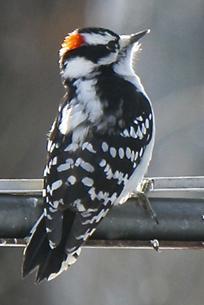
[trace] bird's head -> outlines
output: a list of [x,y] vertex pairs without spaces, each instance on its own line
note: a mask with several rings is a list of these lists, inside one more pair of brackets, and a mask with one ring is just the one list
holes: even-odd
[[117,65],[131,65],[131,59],[133,51],[138,51],[138,40],[146,34],[148,30],[143,31],[132,35],[122,35],[120,36],[110,30],[102,28],[84,28],[82,29],[78,29],[68,34],[65,38],[59,51],[60,59],[59,61],[61,73],[64,80],[69,79],[74,79],[87,76],[91,73],[96,72],[100,66]]

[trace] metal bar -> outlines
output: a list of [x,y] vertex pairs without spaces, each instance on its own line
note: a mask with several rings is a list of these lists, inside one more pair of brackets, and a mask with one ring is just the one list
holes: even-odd
[[160,177],[152,178],[154,182],[154,188],[150,191],[155,192],[159,192],[182,191],[187,192],[196,191],[200,191],[204,192],[204,176],[195,176],[191,177]]
[[[87,241],[83,247],[85,248],[114,249],[126,249],[149,250],[154,249],[151,239],[150,241],[138,240],[97,240],[91,239]],[[159,245],[158,250],[199,250],[204,249],[204,243],[200,241],[159,241]],[[23,239],[0,239],[0,246],[5,247],[25,247],[26,243],[27,242]]]
[[30,196],[14,195],[5,195],[0,195],[0,238],[17,238],[15,239],[27,237],[31,228],[40,216],[43,210],[43,201],[41,196],[35,197]]
[[[150,198],[152,193],[167,192],[176,192],[180,191],[185,192],[193,192],[191,191],[200,192],[204,192],[204,176],[195,176],[191,177],[158,177],[146,178],[154,180],[154,188],[150,190]],[[0,194],[32,194],[37,195],[41,194],[43,185],[43,179],[0,179]]]
[[43,186],[43,180],[41,179],[0,179],[0,193],[3,194],[34,194],[36,195],[41,194]]
[[[98,227],[95,233],[86,245],[90,247],[114,247],[137,248],[146,248],[151,247],[150,240],[156,239],[160,241],[160,247],[169,248],[202,248],[204,239],[204,223],[203,219],[204,209],[204,200],[199,198],[190,199],[186,198],[151,198],[151,204],[157,214],[159,225],[151,218],[148,212],[140,208],[137,204],[137,198],[132,198],[126,204],[119,206],[114,206]],[[16,195],[10,195],[0,194],[0,243],[3,245],[15,245],[19,246],[24,244],[21,240],[27,236],[31,228],[43,211],[43,204],[41,196]]]
[[[88,241],[84,247],[89,248],[102,248],[116,249],[120,248],[125,249],[133,249],[142,250],[146,249],[149,250],[154,249],[152,242],[153,241],[149,241],[139,240],[138,241],[132,240],[134,241],[124,240],[93,240],[92,239]],[[194,241],[159,241],[159,245],[158,250],[189,250],[189,249],[194,250],[199,250],[204,249],[204,242]]]

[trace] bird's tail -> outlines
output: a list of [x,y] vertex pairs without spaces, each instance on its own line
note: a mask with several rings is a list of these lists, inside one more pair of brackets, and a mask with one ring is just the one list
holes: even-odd
[[[31,231],[31,236],[25,249],[24,254],[24,259],[22,269],[22,276],[25,277],[30,273],[36,268],[38,267],[36,278],[36,283],[39,283],[45,279],[50,280],[54,278],[59,275],[62,271],[66,270],[70,265],[74,263],[80,254],[81,248],[76,249],[73,253],[66,254],[65,249],[66,238],[63,238],[66,236],[62,236],[62,241],[57,247],[52,249],[49,244],[49,241],[47,237],[47,233],[45,227],[45,223],[44,214],[42,214],[38,221],[34,226]],[[72,225],[74,218],[74,213],[71,213],[69,220],[70,226]],[[67,229],[64,228],[64,234],[67,235]]]

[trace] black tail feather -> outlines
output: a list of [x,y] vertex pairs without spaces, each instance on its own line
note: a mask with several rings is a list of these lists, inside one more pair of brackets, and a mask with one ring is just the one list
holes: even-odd
[[31,231],[32,235],[28,244],[24,252],[24,258],[22,270],[22,276],[25,277],[30,273],[36,268],[38,268],[36,279],[36,283],[39,283],[45,279],[51,279],[50,275],[59,273],[61,268],[62,262],[66,260],[67,256],[65,250],[65,246],[67,238],[75,217],[75,213],[67,210],[64,214],[63,227],[63,231],[61,241],[57,247],[53,249],[50,247],[45,226],[45,219],[43,215],[41,217],[38,222]]
[[[66,260],[67,256],[64,249],[64,245],[61,244],[61,245],[54,249],[51,249],[48,244],[49,249],[46,254],[45,252],[43,253],[43,257],[39,265],[38,271],[36,277],[36,283],[39,283],[45,279],[49,280],[51,274],[53,275],[57,275],[59,272],[61,268],[62,262]],[[44,256],[45,253],[46,256]]]
[[45,251],[49,245],[47,240],[45,226],[44,217],[41,216],[40,222],[36,225],[36,229],[34,226],[34,232],[24,252],[24,259],[23,263],[22,274],[23,278],[27,276],[30,273],[40,264],[42,257],[43,254],[44,256]]

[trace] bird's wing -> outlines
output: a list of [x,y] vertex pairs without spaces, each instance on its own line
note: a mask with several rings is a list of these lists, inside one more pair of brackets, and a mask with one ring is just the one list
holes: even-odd
[[[63,135],[59,132],[60,120],[56,123],[49,140],[49,157],[45,171],[45,206],[46,226],[48,238],[51,246],[56,247],[60,243],[61,239],[63,223],[63,215],[68,211],[76,214],[67,234],[66,251],[69,253],[80,246],[93,232],[100,221],[107,213],[124,189],[131,175],[137,170],[146,148],[151,139],[152,129],[152,116],[151,109],[147,107],[148,102],[144,96],[140,93],[136,92],[133,98],[137,98],[137,104],[141,105],[135,110],[132,104],[135,100],[130,100],[130,107],[132,106],[132,113],[127,109],[123,109],[123,113],[118,116],[114,123],[110,121],[113,116],[111,110],[104,115],[104,119],[96,126],[91,126],[85,136],[82,143],[73,143],[73,132]],[[121,124],[121,117],[123,115],[123,121]]]

